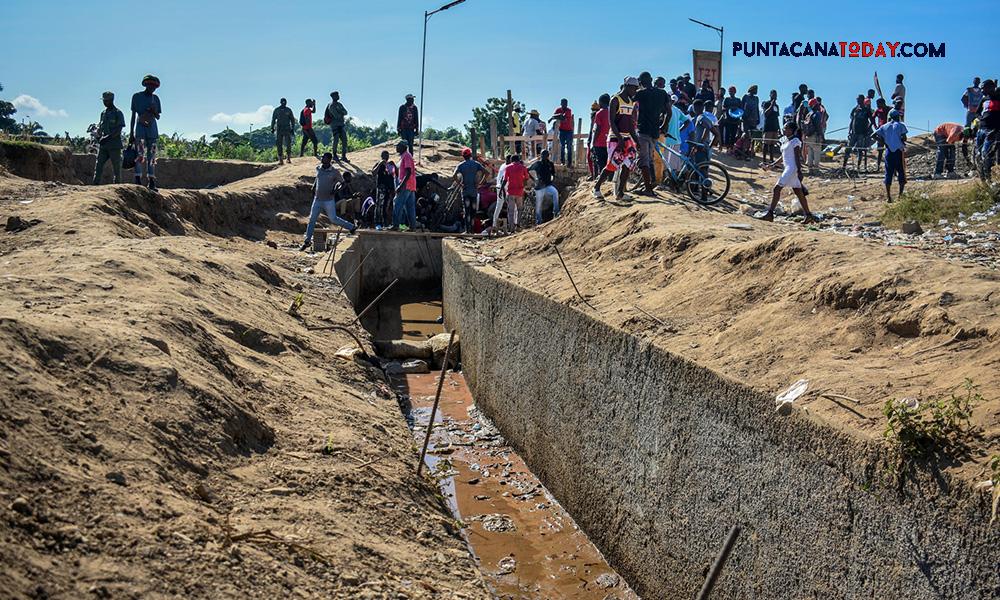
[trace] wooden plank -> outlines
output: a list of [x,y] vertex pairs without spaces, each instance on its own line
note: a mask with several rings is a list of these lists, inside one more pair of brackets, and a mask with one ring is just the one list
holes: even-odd
[[[513,105],[512,92],[508,88],[506,97],[508,125],[507,129],[508,135],[512,134],[514,133],[513,110]],[[511,142],[506,154],[514,154],[514,143]]]
[[490,123],[491,153],[492,158],[498,158],[498,128],[497,121],[495,117],[491,117]]

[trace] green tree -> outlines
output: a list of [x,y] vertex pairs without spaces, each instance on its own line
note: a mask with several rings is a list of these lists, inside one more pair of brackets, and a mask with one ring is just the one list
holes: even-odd
[[[468,124],[469,130],[474,129],[484,137],[488,146],[492,145],[490,124],[492,119],[496,118],[498,135],[506,135],[510,134],[508,121],[506,100],[497,97],[487,98],[485,106],[472,108],[473,118]],[[525,112],[524,106],[516,100],[513,103],[513,109],[520,117],[523,124]]]
[[[0,131],[15,133],[18,131],[18,124],[12,117],[17,111],[13,104],[4,100],[0,100]],[[0,84],[0,92],[4,89],[2,84]]]
[[424,140],[438,140],[449,141],[460,144],[469,145],[470,141],[470,136],[452,125],[443,130],[438,130],[430,127],[424,128],[423,133]]

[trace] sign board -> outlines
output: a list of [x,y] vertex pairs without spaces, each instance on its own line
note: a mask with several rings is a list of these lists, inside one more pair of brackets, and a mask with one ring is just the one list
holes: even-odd
[[718,91],[721,87],[720,77],[721,65],[721,52],[717,51],[693,50],[693,62],[692,81],[699,90],[703,81],[707,79],[711,82],[714,90]]

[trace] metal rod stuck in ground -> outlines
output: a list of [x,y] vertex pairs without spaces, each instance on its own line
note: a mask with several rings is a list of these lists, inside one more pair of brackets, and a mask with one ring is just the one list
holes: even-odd
[[450,353],[455,336],[456,330],[452,329],[450,335],[448,344],[446,349],[432,409],[427,426],[425,438],[421,452],[416,473],[419,477],[421,473],[430,439],[442,389],[448,368],[450,359]]
[[567,266],[560,253],[558,247],[554,244],[550,244],[555,251],[576,293],[582,302],[597,312],[597,309],[586,300],[581,293],[576,284]]
[[354,277],[360,270],[364,263],[374,250],[372,247],[365,255],[362,259],[357,266],[348,277],[345,282],[341,283],[341,287],[340,292],[346,294],[345,289],[348,284],[352,281]]
[[734,524],[729,533],[723,546],[711,567],[704,583],[695,600],[707,600],[731,552],[740,533],[741,529],[738,524]]
[[398,278],[392,281],[372,302],[367,305],[363,311],[357,315],[356,319],[351,324],[357,324],[381,299],[398,281]]

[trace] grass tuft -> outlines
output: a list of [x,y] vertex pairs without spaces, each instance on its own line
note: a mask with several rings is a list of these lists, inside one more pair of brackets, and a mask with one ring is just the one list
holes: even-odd
[[1000,194],[981,182],[976,182],[971,184],[955,187],[947,191],[939,191],[928,194],[923,193],[917,194],[908,193],[887,206],[882,216],[882,222],[890,226],[897,226],[905,221],[917,221],[926,225],[936,225],[940,219],[954,220],[961,214],[967,215],[988,210],[1000,201]]

